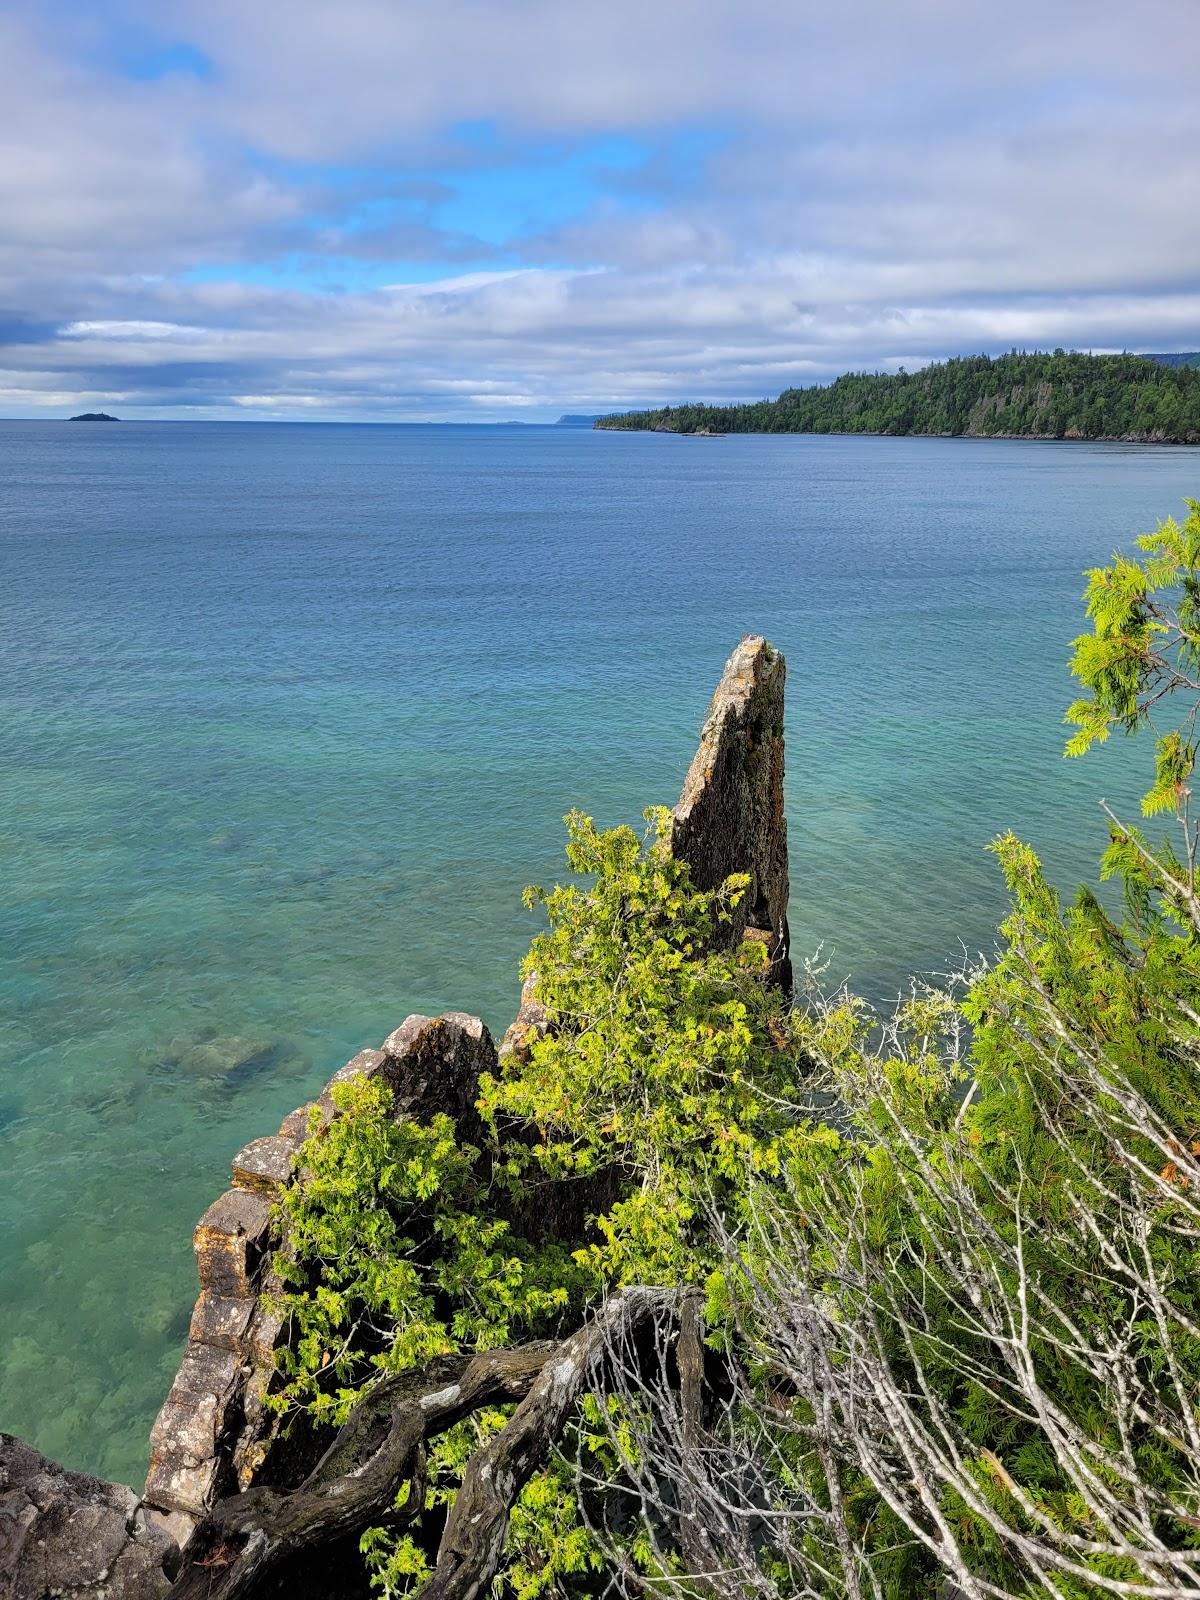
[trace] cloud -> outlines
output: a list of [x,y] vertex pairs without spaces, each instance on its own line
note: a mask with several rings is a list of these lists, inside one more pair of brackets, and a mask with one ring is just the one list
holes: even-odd
[[986,4],[981,0],[846,0],[837,9],[793,0],[621,0],[589,10],[546,0],[342,0],[178,1],[166,36],[160,6],[121,0],[106,8],[15,0],[0,25],[0,409],[31,412],[119,394],[132,411],[401,417],[542,414],[660,399],[756,396],[853,367],[915,363],[958,351],[1043,343],[1115,348],[1200,347],[1200,215],[1194,201],[1200,110],[1189,79],[1200,48],[1200,9],[1169,0]]

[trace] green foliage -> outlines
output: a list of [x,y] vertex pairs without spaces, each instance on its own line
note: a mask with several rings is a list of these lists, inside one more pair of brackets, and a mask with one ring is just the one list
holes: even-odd
[[997,358],[976,356],[935,363],[913,374],[848,373],[829,385],[786,390],[777,399],[732,406],[692,404],[602,418],[598,428],[678,432],[854,433],[1134,439],[1200,443],[1200,372],[1187,366],[1166,366],[1140,355],[1096,356],[1059,350],[1051,353],[1016,352]]
[[[998,960],[972,982],[963,1001],[921,990],[872,1033],[869,1014],[840,998],[814,1021],[809,1049],[827,1070],[843,1116],[838,1146],[810,1146],[790,1171],[787,1193],[757,1191],[758,1226],[741,1240],[710,1301],[709,1317],[735,1316],[758,1395],[765,1398],[742,1435],[773,1468],[775,1530],[765,1538],[759,1566],[777,1594],[853,1595],[841,1562],[847,1549],[861,1590],[906,1600],[941,1594],[947,1567],[931,1552],[951,1539],[964,1568],[992,1594],[1078,1600],[1104,1592],[1097,1579],[1117,1580],[1139,1593],[1159,1569],[1138,1558],[1147,1504],[1155,1537],[1177,1553],[1200,1547],[1195,1439],[1200,1373],[1200,1217],[1195,1196],[1200,1136],[1200,938],[1175,909],[1169,884],[1144,854],[1127,855],[1140,918],[1118,925],[1088,890],[1064,907],[1029,846],[1008,834],[995,847],[1013,899]],[[828,1459],[843,1507],[844,1543],[807,1508],[830,1509]],[[962,1020],[974,1029],[963,1064],[954,1045]],[[1017,1540],[1035,1540],[1043,1565],[1026,1557]],[[794,1394],[782,1424],[780,1394]]]
[[753,939],[730,952],[719,938],[748,885],[745,876],[732,877],[712,894],[694,889],[687,866],[665,851],[670,814],[651,809],[645,839],[626,827],[602,833],[579,812],[568,816],[568,865],[591,883],[527,891],[527,903],[545,905],[550,929],[535,939],[523,969],[550,1018],[549,1032],[532,1044],[529,1059],[482,1083],[481,1109],[497,1128],[516,1125],[537,1130],[534,1140],[511,1147],[510,1162],[523,1180],[612,1174],[618,1198],[598,1220],[599,1237],[577,1253],[600,1284],[683,1282],[701,1277],[713,1263],[696,1216],[702,1196],[735,1205],[748,1171],[778,1168],[781,1148],[800,1137],[789,1097],[801,1064],[796,1033],[777,992],[764,984],[766,949]]
[[[451,1427],[431,1441],[427,1454],[423,1510],[430,1511],[453,1503],[461,1477],[473,1452],[501,1429],[514,1408],[485,1408]],[[403,1595],[426,1580],[431,1570],[428,1553],[412,1534],[399,1534],[384,1527],[368,1528],[359,1541],[372,1586],[387,1600]],[[410,1512],[409,1498],[412,1485],[404,1484],[397,1497],[396,1506],[399,1511]]]
[[[769,1219],[732,1266],[713,1310],[757,1329],[763,1373],[789,1372],[798,1390],[789,1427],[779,1435],[778,1507],[831,1502],[818,1452],[798,1446],[823,1410],[835,1420],[825,1438],[845,1512],[845,1532],[863,1590],[907,1598],[939,1594],[948,1568],[932,1552],[952,1541],[964,1570],[995,1594],[1080,1599],[1118,1584],[1135,1594],[1169,1578],[1200,1544],[1197,1426],[1200,1388],[1200,927],[1194,879],[1196,836],[1188,814],[1199,641],[1200,503],[1189,502],[1189,516],[1138,542],[1142,559],[1121,558],[1089,575],[1087,607],[1095,631],[1077,642],[1073,667],[1087,695],[1071,708],[1076,754],[1117,728],[1134,732],[1177,691],[1186,696],[1180,726],[1158,740],[1156,781],[1144,809],[1175,814],[1186,840],[1181,860],[1115,820],[1101,873],[1125,890],[1122,922],[1087,888],[1064,907],[1031,847],[1009,834],[994,845],[1012,899],[997,959],[972,981],[963,1001],[922,991],[871,1034],[868,1015],[843,997],[821,1010],[808,1049],[827,1071],[845,1118],[835,1160],[812,1145],[792,1171],[788,1198],[758,1197]],[[772,1571],[779,1592],[852,1593],[837,1541],[812,1517]],[[807,1352],[793,1343],[805,1323],[790,1305],[783,1260],[795,1260],[796,1303],[823,1326],[834,1379],[805,1386]],[[953,1045],[963,1022],[973,1030],[963,1066]],[[898,1434],[918,1450],[922,1471],[893,1447]]]
[[[1069,1313],[1082,1348],[1116,1349],[1130,1328],[1127,1392],[1153,1395],[1177,1431],[1187,1428],[1166,1380],[1166,1363],[1178,1365],[1182,1393],[1194,1395],[1200,1382],[1200,1340],[1186,1330],[1200,1325],[1200,1235],[1171,1192],[1169,1149],[1194,1141],[1200,1122],[1195,1017],[1200,999],[1200,948],[1193,929],[1176,919],[1167,883],[1139,856],[1132,868],[1154,895],[1139,925],[1117,926],[1087,890],[1064,910],[1028,847],[1009,836],[996,846],[1013,897],[1001,959],[972,989],[964,1009],[977,1030],[971,1059],[979,1091],[961,1130],[979,1157],[973,1177],[983,1210],[1009,1239],[1021,1228],[1025,1268],[1041,1300]],[[1035,1337],[1030,1343],[1042,1393],[1080,1432],[1119,1502],[1142,1495],[1182,1509],[1193,1496],[1187,1453],[1147,1422],[1121,1415],[1124,1400],[1114,1378],[1076,1352]],[[1094,1536],[1094,1511],[1047,1445],[1046,1433],[978,1384],[963,1391],[963,1421],[984,1465],[997,1452],[1056,1527],[1083,1540]],[[1169,1318],[1139,1288],[1141,1275],[1167,1289]],[[1005,1551],[989,1549],[986,1570],[1009,1576]],[[1179,1549],[1195,1536],[1179,1521],[1166,1536]],[[985,1482],[990,1495],[1008,1495],[994,1469]],[[1017,1273],[1005,1278],[1013,1306],[1020,1304]],[[1146,1579],[1128,1562],[1108,1576]],[[1123,1464],[1137,1475],[1137,1487],[1114,1476]],[[1151,1132],[1165,1129],[1165,1148]]]
[[[668,813],[654,809],[643,837],[627,827],[601,832],[579,812],[568,816],[567,864],[584,882],[526,893],[527,906],[544,906],[549,928],[534,940],[524,968],[552,1022],[550,1033],[480,1086],[487,1147],[461,1144],[448,1117],[393,1120],[389,1090],[378,1081],[353,1081],[333,1089],[336,1117],[326,1124],[315,1109],[297,1175],[280,1200],[288,1247],[276,1263],[285,1283],[278,1307],[292,1322],[292,1340],[279,1357],[282,1383],[269,1402],[281,1411],[306,1410],[317,1421],[339,1424],[378,1376],[560,1327],[565,1312],[625,1282],[683,1283],[710,1275],[718,1260],[700,1213],[714,1201],[736,1213],[750,1172],[774,1174],[807,1140],[830,1137],[799,1122],[788,1098],[802,1063],[800,1026],[765,983],[766,948],[756,939],[728,949],[728,925],[749,880],[734,876],[711,894],[694,888],[688,868],[665,849]],[[571,1475],[553,1467],[527,1485],[510,1525],[506,1586],[516,1600],[530,1600],[597,1567],[600,1555],[579,1520]],[[375,1586],[390,1597],[423,1580],[429,1554],[418,1535],[372,1529],[362,1547]],[[510,1218],[539,1217],[553,1184],[591,1182],[605,1203],[574,1239],[527,1239]],[[485,1424],[477,1418],[442,1435],[431,1450],[427,1510],[448,1502]]]
[[[295,1330],[274,1402],[335,1423],[381,1374],[565,1326],[616,1284],[695,1284],[704,1291],[710,1350],[741,1386],[721,1425],[759,1450],[754,1507],[756,1576],[715,1594],[936,1596],[949,1550],[987,1594],[1070,1600],[1146,1588],[1145,1544],[1200,1549],[1195,1450],[1200,1372],[1200,1075],[1200,915],[1189,804],[1200,690],[1200,501],[1088,577],[1089,633],[1076,640],[1073,755],[1186,699],[1174,726],[1161,733],[1146,814],[1174,813],[1186,842],[1176,855],[1115,819],[1100,873],[1124,891],[1123,918],[1087,888],[1064,906],[1030,846],[1007,834],[994,847],[1012,899],[996,958],[958,997],[920,986],[886,1019],[847,993],[789,1008],[767,983],[763,943],[728,939],[747,879],[704,893],[666,847],[668,814],[647,811],[648,831],[600,830],[580,812],[567,817],[570,883],[526,896],[547,918],[523,966],[550,1026],[480,1083],[480,1147],[463,1143],[447,1117],[397,1121],[378,1082],[340,1086],[329,1126],[317,1119],[282,1204],[288,1239],[281,1304]],[[671,1534],[671,1494],[655,1506],[610,1488],[622,1476],[654,1480],[653,1416],[661,1394],[587,1396],[557,1458],[528,1482],[513,1513],[498,1594],[517,1600],[597,1592],[613,1550],[651,1586],[692,1594]],[[424,1505],[405,1531],[370,1529],[361,1545],[374,1586],[390,1600],[425,1581],[438,1522],[475,1450],[505,1422],[501,1410],[471,1417],[431,1443]],[[593,1213],[566,1232],[545,1225],[564,1193],[589,1195]],[[955,379],[993,382],[1002,363],[959,364]],[[898,1444],[923,1440],[934,1454],[917,1469]],[[727,1507],[738,1487],[727,1472],[712,1503]]]
[[601,1571],[605,1557],[581,1519],[576,1493],[574,1474],[563,1460],[549,1469],[533,1474],[514,1508],[509,1535],[510,1560],[505,1575],[505,1585],[516,1600],[540,1600],[540,1596],[570,1594],[587,1575]]
[[315,1107],[298,1177],[283,1192],[280,1207],[289,1249],[275,1263],[285,1286],[276,1308],[292,1321],[293,1337],[277,1358],[286,1383],[268,1401],[280,1411],[304,1406],[315,1420],[340,1425],[368,1382],[384,1373],[404,1371],[461,1349],[486,1349],[508,1342],[516,1331],[551,1326],[570,1298],[561,1255],[513,1237],[507,1222],[480,1214],[487,1183],[477,1149],[457,1143],[452,1121],[442,1114],[425,1123],[391,1117],[391,1093],[379,1080],[357,1080],[333,1087],[337,1116],[325,1128]]
[[426,1553],[411,1535],[396,1535],[385,1527],[371,1527],[361,1537],[359,1547],[373,1588],[388,1600],[404,1595],[421,1586],[431,1575],[431,1565]]
[[[1076,639],[1071,669],[1087,693],[1069,707],[1065,718],[1078,729],[1067,743],[1067,754],[1080,755],[1107,738],[1114,724],[1128,733],[1148,724],[1155,708],[1179,689],[1200,696],[1200,501],[1187,501],[1188,514],[1182,524],[1170,517],[1136,543],[1142,559],[1116,555],[1110,565],[1090,571],[1085,604],[1094,629]],[[1157,739],[1155,782],[1142,801],[1146,816],[1183,809],[1196,755],[1195,726],[1200,701],[1194,699],[1177,726]]]

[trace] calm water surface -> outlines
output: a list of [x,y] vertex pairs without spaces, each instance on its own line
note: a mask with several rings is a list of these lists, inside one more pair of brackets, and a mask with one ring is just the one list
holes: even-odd
[[519,889],[560,872],[562,812],[578,804],[609,824],[675,798],[712,685],[741,633],[764,631],[789,657],[788,782],[795,938],[875,996],[989,942],[1003,900],[986,842],[1009,825],[1034,841],[1064,884],[1087,872],[1103,841],[1097,798],[1128,803],[1149,751],[1111,750],[1085,763],[1062,762],[1060,722],[1083,569],[1200,491],[1200,450],[970,441],[733,437],[715,442],[558,429],[15,423],[0,428],[0,1423],[71,1466],[139,1483],[149,1425],[176,1366],[194,1293],[191,1224],[224,1184],[229,1155],[317,1089],[335,1066],[416,1010],[473,1009],[498,1031],[514,1010],[516,964],[531,932]]

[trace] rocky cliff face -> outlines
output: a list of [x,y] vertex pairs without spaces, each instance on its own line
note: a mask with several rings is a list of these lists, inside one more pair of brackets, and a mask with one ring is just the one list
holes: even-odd
[[[275,1376],[275,1350],[285,1332],[268,1304],[277,1283],[271,1260],[281,1246],[271,1221],[272,1198],[287,1179],[315,1107],[318,1119],[334,1118],[333,1086],[354,1076],[382,1077],[393,1091],[397,1117],[447,1111],[469,1141],[479,1136],[476,1102],[480,1073],[496,1069],[498,1052],[481,1020],[461,1012],[436,1017],[410,1016],[375,1050],[362,1051],[337,1072],[317,1100],[290,1113],[276,1134],[255,1139],[233,1158],[231,1187],[202,1216],[193,1235],[200,1285],[182,1363],[151,1434],[151,1462],[142,1503],[127,1491],[68,1474],[12,1440],[8,1467],[0,1452],[0,1577],[14,1560],[25,1575],[12,1594],[90,1594],[75,1570],[88,1562],[57,1538],[65,1507],[73,1504],[97,1526],[94,1570],[120,1571],[125,1588],[108,1586],[110,1595],[157,1597],[166,1586],[173,1553],[217,1500],[257,1483],[292,1484],[312,1465],[314,1440],[279,1437],[277,1421],[263,1403]],[[734,651],[713,697],[673,820],[670,844],[702,887],[713,887],[732,872],[749,872],[752,885],[728,936],[759,935],[769,946],[776,981],[788,983],[788,861],[783,799],[784,660],[762,638],[750,635]],[[524,1052],[548,1021],[527,983],[516,1019],[502,1038],[499,1055]]]
[[[306,1133],[310,1108],[304,1105],[286,1117],[277,1135],[255,1140],[233,1159],[232,1186],[202,1217],[193,1236],[201,1285],[182,1366],[153,1430],[145,1501],[162,1512],[180,1537],[222,1496],[257,1481],[285,1482],[312,1461],[287,1462],[264,1398],[275,1373],[274,1351],[282,1329],[263,1301],[274,1285],[269,1258],[278,1246],[269,1225],[271,1200]],[[783,794],[784,658],[757,635],[738,644],[715,691],[673,820],[670,848],[688,863],[699,886],[713,888],[732,872],[749,872],[752,886],[728,932],[733,942],[756,932],[768,943],[777,980],[788,983],[788,856]],[[437,1019],[412,1015],[380,1047],[357,1055],[336,1074],[316,1103],[323,1117],[333,1116],[332,1085],[355,1075],[383,1077],[395,1094],[396,1114],[450,1112],[468,1140],[478,1136],[474,1106],[480,1072],[494,1070],[498,1054],[480,1019],[454,1012]],[[527,983],[517,1017],[504,1036],[500,1052],[523,1051],[547,1022]]]

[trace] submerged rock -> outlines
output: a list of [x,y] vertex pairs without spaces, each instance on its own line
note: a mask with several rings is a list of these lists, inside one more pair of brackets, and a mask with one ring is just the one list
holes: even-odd
[[263,1036],[231,1035],[205,1030],[193,1036],[176,1036],[154,1059],[156,1070],[183,1078],[234,1089],[253,1077],[276,1069],[285,1061],[292,1059],[295,1053],[286,1041]]

